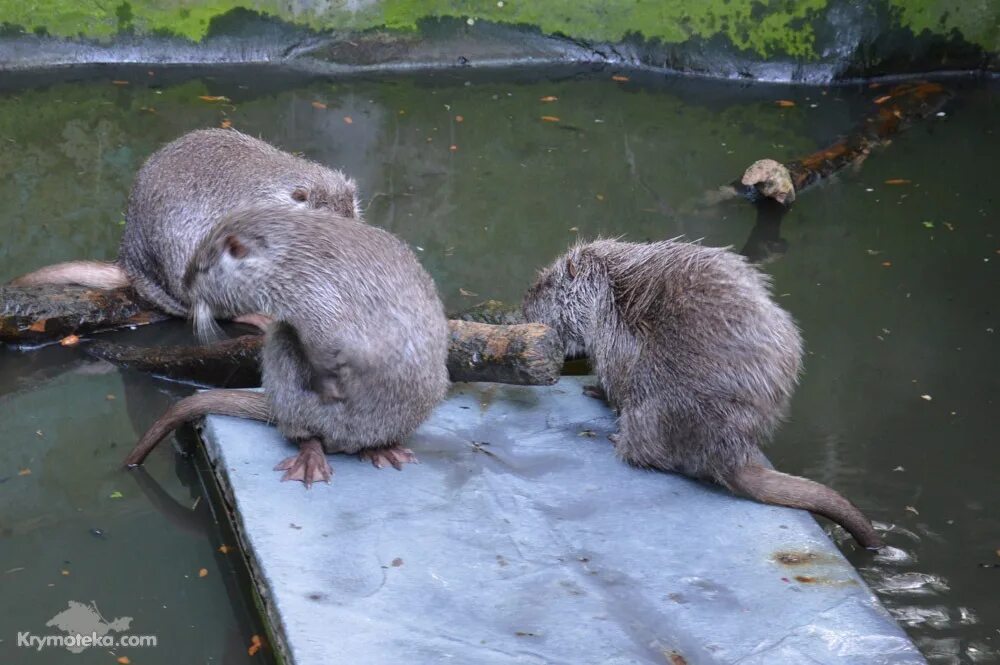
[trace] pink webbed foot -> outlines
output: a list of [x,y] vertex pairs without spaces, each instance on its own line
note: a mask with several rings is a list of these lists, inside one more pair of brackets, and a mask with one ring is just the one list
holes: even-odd
[[318,439],[309,439],[299,443],[299,453],[280,462],[273,470],[286,471],[280,481],[296,480],[301,481],[308,489],[314,481],[330,482],[333,472],[327,461],[325,453]]
[[257,328],[262,331],[266,331],[267,327],[275,320],[265,314],[257,313],[253,313],[239,316],[233,319],[234,322],[249,325]]
[[390,465],[397,470],[401,470],[404,463],[419,463],[415,455],[410,449],[397,445],[379,448],[371,448],[363,450],[359,453],[359,458],[363,461],[370,461],[375,467],[380,469]]

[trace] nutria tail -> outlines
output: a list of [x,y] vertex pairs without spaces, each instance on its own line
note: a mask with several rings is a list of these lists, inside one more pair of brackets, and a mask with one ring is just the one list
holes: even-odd
[[172,405],[146,432],[123,463],[131,468],[140,465],[156,445],[169,433],[184,423],[209,414],[227,415],[265,421],[273,420],[264,393],[235,390],[211,390],[187,397]]
[[21,276],[11,281],[9,285],[17,287],[56,284],[74,284],[89,287],[107,289],[129,286],[129,281],[123,269],[116,263],[112,263],[96,261],[71,261],[51,265]]
[[759,465],[751,464],[735,472],[725,480],[724,484],[737,493],[764,503],[802,509],[821,515],[844,527],[862,547],[873,550],[881,548],[884,543],[869,521],[855,505],[836,491],[815,481],[779,472]]

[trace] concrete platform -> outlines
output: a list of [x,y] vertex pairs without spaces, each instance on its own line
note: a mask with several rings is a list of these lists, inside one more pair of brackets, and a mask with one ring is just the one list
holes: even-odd
[[580,378],[566,378],[550,388],[461,384],[409,442],[422,463],[402,470],[378,470],[352,457],[334,456],[334,482],[306,491],[300,483],[281,483],[272,466],[295,450],[270,426],[229,418],[208,418],[203,437],[219,480],[235,508],[237,525],[273,626],[276,647],[294,665],[564,663],[568,665],[645,663],[836,664],[911,664],[925,661],[809,514],[752,503],[674,475],[636,470],[617,461],[607,437],[615,418],[602,403],[582,395]]

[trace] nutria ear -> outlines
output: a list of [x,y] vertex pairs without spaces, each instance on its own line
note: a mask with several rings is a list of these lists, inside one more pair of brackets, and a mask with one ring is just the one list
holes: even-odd
[[294,190],[291,194],[291,198],[295,201],[300,202],[305,202],[308,198],[308,192],[306,189],[299,187]]
[[572,257],[567,257],[566,268],[567,272],[571,278],[575,278],[577,274],[577,269]]
[[228,235],[224,241],[224,247],[229,256],[235,259],[240,259],[246,256],[249,250],[245,244],[235,235]]

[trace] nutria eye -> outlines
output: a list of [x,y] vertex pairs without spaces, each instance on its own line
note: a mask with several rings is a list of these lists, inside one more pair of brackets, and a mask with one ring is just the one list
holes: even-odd
[[291,195],[292,199],[298,202],[304,202],[308,199],[308,194],[306,190],[300,188],[294,190]]

